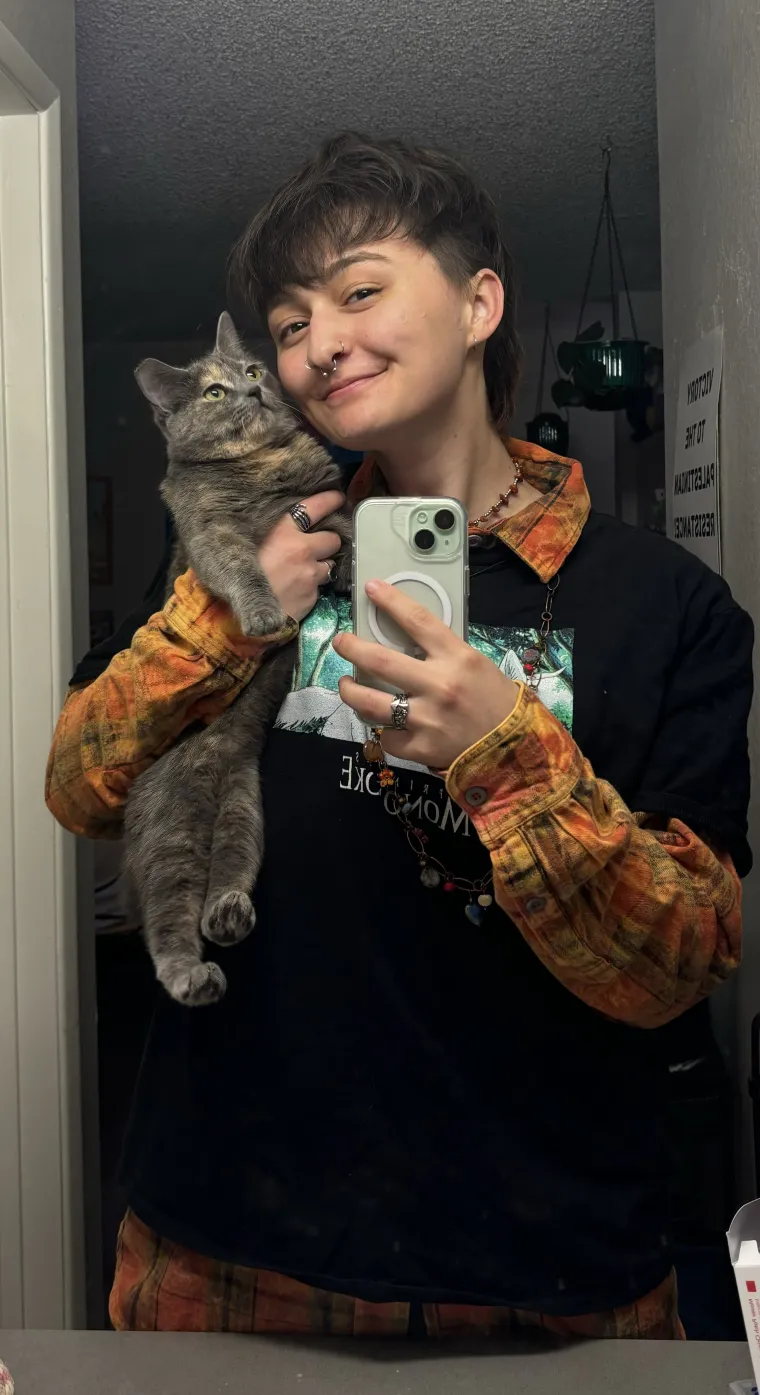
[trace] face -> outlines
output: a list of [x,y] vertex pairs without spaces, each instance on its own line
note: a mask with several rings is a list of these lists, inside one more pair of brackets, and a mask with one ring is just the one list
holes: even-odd
[[269,313],[269,327],[278,351],[278,372],[283,386],[314,425],[326,438],[356,450],[389,448],[398,434],[447,416],[464,389],[465,370],[473,340],[474,298],[448,280],[433,255],[405,237],[390,237],[331,258],[320,285],[308,288],[289,288]]

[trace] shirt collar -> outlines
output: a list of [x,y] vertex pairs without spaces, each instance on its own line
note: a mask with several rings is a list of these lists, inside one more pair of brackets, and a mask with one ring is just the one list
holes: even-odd
[[[512,550],[544,581],[549,581],[559,570],[575,546],[588,518],[590,502],[581,464],[576,460],[555,455],[531,443],[506,437],[505,444],[511,456],[520,466],[526,482],[541,492],[542,497],[513,517],[507,512],[491,528],[471,527],[470,533],[493,533]],[[368,453],[349,485],[348,498],[355,505],[367,496],[387,493],[384,479],[372,455]],[[512,482],[511,477],[505,484],[505,488]]]

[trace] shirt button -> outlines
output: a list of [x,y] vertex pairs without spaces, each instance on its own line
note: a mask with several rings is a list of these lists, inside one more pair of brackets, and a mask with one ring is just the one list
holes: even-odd
[[464,798],[468,806],[473,807],[481,807],[488,797],[488,791],[484,787],[476,786],[466,790]]
[[525,909],[528,914],[536,913],[544,909],[546,904],[546,898],[539,896],[530,898],[527,902]]

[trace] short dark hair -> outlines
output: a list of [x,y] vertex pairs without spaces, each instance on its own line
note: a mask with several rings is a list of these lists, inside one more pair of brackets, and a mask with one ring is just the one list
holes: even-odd
[[506,294],[502,321],[485,345],[484,369],[489,406],[495,426],[503,432],[511,419],[522,354],[515,326],[515,278],[512,258],[503,240],[494,201],[457,160],[445,152],[395,139],[375,141],[350,131],[327,140],[302,169],[289,179],[254,217],[231,252],[230,267],[232,286],[263,322],[276,297],[287,287],[317,283],[328,253],[401,232],[430,251],[451,281],[462,286],[481,269],[488,267],[499,276]]

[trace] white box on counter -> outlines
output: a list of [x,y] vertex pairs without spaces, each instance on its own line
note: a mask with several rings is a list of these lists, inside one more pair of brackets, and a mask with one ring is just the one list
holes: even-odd
[[[730,1257],[734,1272],[752,1361],[755,1389],[760,1385],[760,1249],[758,1243],[760,1239],[760,1200],[754,1200],[741,1207],[734,1217],[727,1235]],[[740,1391],[745,1386],[745,1382],[737,1382]]]

